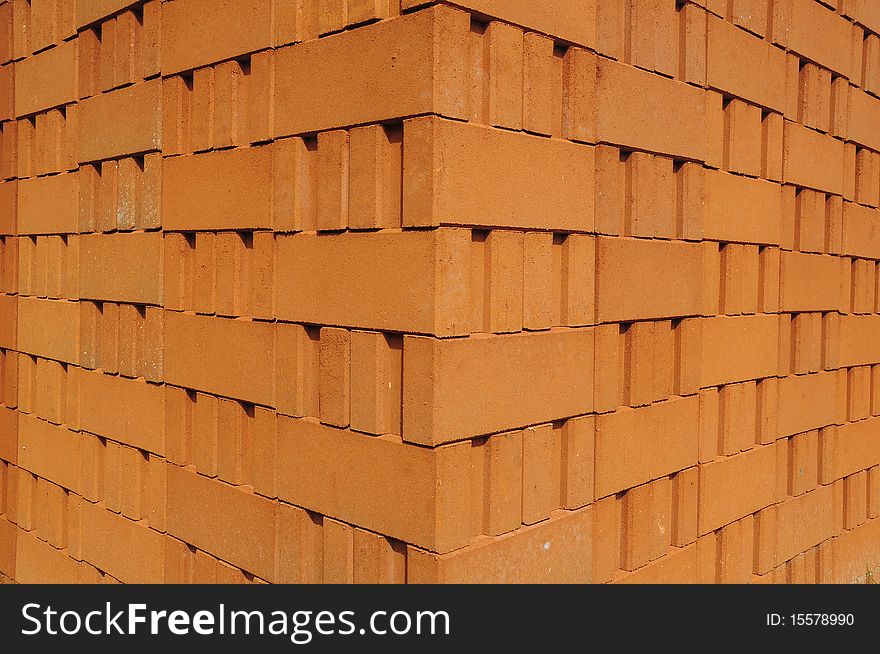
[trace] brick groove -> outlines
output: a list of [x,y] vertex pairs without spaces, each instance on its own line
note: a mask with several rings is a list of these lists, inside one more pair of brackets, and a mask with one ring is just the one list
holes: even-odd
[[0,13],[0,578],[21,582],[372,583],[483,582],[851,582],[880,565],[880,9],[872,0],[570,0],[544,4],[526,0],[33,0],[4,0]]

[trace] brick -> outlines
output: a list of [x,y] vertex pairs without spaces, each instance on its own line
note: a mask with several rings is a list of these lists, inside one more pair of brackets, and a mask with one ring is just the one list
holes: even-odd
[[818,453],[819,433],[817,429],[794,436],[789,439],[789,471],[788,494],[797,496],[816,487],[818,479]]
[[784,109],[784,87],[773,81],[785,77],[785,58],[784,51],[739,29],[729,22],[709,14],[708,19],[708,43],[707,76],[709,86],[778,111]]
[[69,490],[79,491],[80,479],[78,466],[81,436],[62,426],[54,425],[39,419],[33,415],[19,414],[18,427],[19,456],[17,461],[20,467],[61,486]]
[[864,580],[866,570],[875,570],[880,562],[880,547],[878,547],[878,537],[880,537],[880,520],[874,519],[855,529],[845,532],[832,540],[833,572],[834,583],[851,583]]
[[832,508],[833,495],[831,486],[824,486],[796,498],[792,498],[777,506],[777,521],[778,529],[776,555],[776,565],[780,564],[826,540],[833,535]]
[[696,244],[635,239],[616,239],[601,237],[597,239],[597,320],[604,322],[684,316],[699,314],[702,301],[702,288],[701,281],[702,259],[700,246]]
[[[461,438],[534,424],[589,412],[592,407],[594,334],[589,328],[538,333],[505,335],[491,338],[473,337],[466,339],[443,340],[404,336],[403,435],[405,440],[426,444],[437,444]],[[490,408],[485,405],[485,397],[493,397]]]
[[561,78],[556,75],[563,61],[555,57],[553,40],[535,33],[525,33],[523,44],[523,108],[522,121],[524,130],[532,133],[551,135],[559,131],[562,121],[562,107],[556,104],[556,92],[562,93]]
[[[275,534],[277,515],[276,505],[268,500],[220,482],[209,479],[173,465],[168,467],[168,532],[177,537],[217,556],[262,578],[270,580],[275,578]],[[217,540],[216,533],[224,533],[224,538]]]
[[790,2],[787,46],[796,52],[846,77],[849,73],[849,59],[850,27],[848,22],[839,15],[811,0],[793,0]]
[[726,314],[750,314],[756,311],[758,304],[760,273],[760,258],[759,249],[754,246],[735,244],[724,244],[720,251],[720,278],[721,284],[719,301],[720,312]]
[[[89,562],[124,583],[150,583],[163,578],[165,562],[163,542],[165,537],[142,524],[108,511],[101,506],[80,500],[79,505],[80,546],[83,559]],[[130,552],[138,552],[138,557],[132,557]]]
[[594,54],[578,48],[567,50],[563,58],[563,68],[562,91],[563,95],[562,120],[562,135],[570,140],[593,143],[597,140],[597,119],[598,103],[593,100],[597,89],[598,73],[597,58]]
[[759,270],[761,287],[759,294],[758,310],[767,313],[778,310],[779,300],[780,250],[775,248],[765,248],[759,252]]
[[[597,36],[597,0],[577,0],[571,3],[557,4],[539,8],[527,0],[456,0],[452,4],[482,14],[494,17],[548,34],[579,45],[590,46],[595,44]],[[401,9],[406,10],[423,4],[423,0],[402,0]]]
[[634,151],[626,157],[625,170],[627,189],[625,201],[624,231],[627,235],[671,237],[675,235],[675,227],[672,222],[674,216],[677,221],[676,210],[673,206],[676,199],[672,196],[677,190],[672,180],[673,169],[672,162],[668,159]]
[[752,179],[719,171],[705,170],[705,219],[703,231],[704,237],[715,240],[765,244],[779,244],[781,233],[782,197],[779,186],[760,179]]
[[7,181],[0,184],[0,234],[12,234],[16,233],[18,220],[17,216],[18,196],[18,181]]
[[857,143],[871,148],[875,150],[880,148],[880,141],[875,132],[871,127],[880,115],[880,100],[858,89],[850,89],[850,100],[847,138]]
[[485,262],[484,279],[488,300],[483,307],[483,330],[491,332],[517,332],[522,330],[523,322],[523,279],[524,239],[521,233],[497,230],[490,232],[485,241],[484,264]]
[[138,0],[94,0],[91,2],[77,2],[75,18],[77,27],[83,27],[123,10],[132,5],[137,4]]
[[80,269],[79,286],[81,297],[91,299],[156,304],[161,303],[163,286],[162,273],[162,235],[155,232],[84,235],[80,237]]
[[696,395],[688,398],[675,399],[636,409],[623,408],[614,413],[597,416],[596,423],[595,497],[600,498],[689,467],[698,462],[698,443],[699,403]]
[[75,364],[79,362],[79,308],[77,303],[71,302],[27,297],[18,299],[18,346],[22,352]]
[[400,432],[401,416],[402,339],[374,332],[351,331],[351,389],[350,408],[352,429],[375,434]]
[[[18,412],[3,406],[0,410],[0,435],[0,459],[6,462],[16,463],[18,454]],[[0,488],[2,488],[2,483],[0,483]]]
[[[83,100],[78,106],[79,125],[78,156],[81,163],[127,155],[153,151],[161,148],[161,84],[159,80],[152,80]],[[113,125],[115,129],[107,130],[106,125]]]
[[558,504],[559,490],[561,484],[559,467],[555,465],[560,459],[560,443],[555,429],[550,425],[543,425],[536,427],[528,428],[522,431],[523,466],[522,471],[522,523],[533,524],[546,519]]
[[322,132],[317,136],[318,158],[318,176],[321,181],[318,187],[316,223],[319,230],[335,230],[344,229],[348,226],[349,208],[349,139],[348,132],[344,130]]
[[[786,121],[784,140],[784,181],[810,188],[835,194],[843,194],[843,143],[798,124]],[[811,163],[819,159],[828,163],[819,170],[813,167]]]
[[[315,40],[281,49],[276,53],[275,136],[282,136],[381,121],[402,116],[436,113],[453,118],[464,118],[466,114],[465,53],[467,48],[468,18],[466,13],[447,7],[436,7],[365,27],[340,37]],[[397,89],[397,93],[388,93],[388,89]]]
[[17,183],[18,190],[17,221],[19,234],[65,234],[79,231],[78,205],[79,201],[78,176],[74,172],[57,175],[21,180]]
[[[172,384],[219,394],[241,400],[270,405],[274,402],[274,376],[266,373],[273,370],[275,346],[273,325],[265,323],[166,312],[164,330],[165,380]],[[239,343],[240,347],[230,348],[228,343]]]
[[487,77],[489,85],[487,95],[487,117],[490,124],[513,129],[522,129],[523,71],[523,34],[521,30],[502,22],[494,21],[489,23],[486,31]]
[[754,519],[755,541],[755,561],[754,572],[758,574],[767,574],[776,564],[777,538],[778,531],[777,522],[777,506],[770,506],[756,513]]
[[687,338],[683,339],[683,348],[700,347],[702,352],[701,371],[701,387],[767,377],[775,374],[777,365],[778,319],[775,315],[731,316],[719,316],[700,320],[701,333],[699,341],[689,343]]
[[[584,231],[592,231],[594,224],[593,209],[594,147],[428,117],[404,122],[403,221],[406,226],[456,224]],[[551,201],[557,209],[550,214],[542,209]],[[527,166],[510,166],[509,161],[529,161]],[[580,181],[574,189],[570,183],[573,178]]]
[[212,230],[231,229],[246,230],[272,227],[272,212],[271,197],[264,191],[272,185],[273,152],[271,148],[265,146],[168,158],[163,159],[162,219],[164,228],[170,230]]
[[487,442],[485,454],[487,460],[486,467],[486,483],[488,488],[485,523],[487,534],[497,535],[514,530],[523,524],[522,514],[523,502],[523,432],[511,432],[492,436]]
[[[480,528],[478,523],[482,497],[473,497],[474,476],[478,471],[469,443],[432,449],[405,444],[384,437],[372,438],[306,421],[279,416],[278,465],[278,494],[280,498],[313,511],[438,552],[445,552],[465,545]],[[395,497],[394,504],[374,502],[375,497]],[[368,468],[362,465],[367,459],[372,462]]]
[[597,106],[599,141],[698,160],[704,160],[706,147],[703,138],[706,120],[703,93],[694,87],[648,73],[610,60],[600,59],[598,65]]
[[783,378],[779,382],[779,429],[781,437],[799,433],[834,423],[836,419],[837,395],[837,374],[824,372],[817,374]]
[[65,584],[83,583],[86,581],[80,576],[87,565],[76,561],[68,556],[65,550],[59,550],[30,533],[20,532],[16,540],[15,562],[16,560],[15,579],[21,583],[42,584],[52,583]]
[[781,257],[780,310],[790,312],[819,311],[835,309],[839,306],[842,288],[839,261],[836,257],[793,252],[782,252]]
[[863,421],[848,423],[837,428],[833,448],[833,463],[834,478],[838,479],[872,467],[880,462],[880,446],[872,435],[877,424],[877,417]]
[[350,422],[351,356],[351,335],[347,330],[331,328],[322,328],[320,334],[319,354],[320,370],[319,409],[322,422],[346,428]]
[[[245,6],[233,0],[222,0],[216,3],[209,0],[188,0],[162,8],[162,75],[167,75],[253,52],[273,45],[272,11],[274,3],[257,0],[249,0]],[[192,15],[200,16],[200,21],[192,21]]]
[[386,329],[450,335],[468,333],[469,294],[466,282],[469,276],[469,235],[463,230],[438,232],[416,232],[363,234],[351,233],[330,238],[305,234],[278,238],[276,294],[278,316],[286,320],[377,329]]
[[757,441],[756,423],[757,403],[756,384],[747,382],[739,384],[729,384],[722,387],[719,392],[719,405],[720,429],[718,449],[721,454],[728,455],[750,449]]
[[880,344],[876,344],[873,335],[880,326],[880,317],[867,315],[862,316],[850,315],[845,315],[840,317],[840,345],[838,363],[841,367],[847,367],[866,364],[880,363]]
[[765,446],[699,466],[699,534],[702,535],[759,510],[773,503],[776,484],[776,451],[774,445]]
[[613,583],[628,584],[667,584],[698,583],[699,565],[697,558],[697,545],[692,545],[684,548],[672,550],[669,555],[648,564],[635,571],[627,573],[615,579]]
[[81,371],[78,376],[79,407],[80,425],[83,430],[144,450],[161,455],[165,453],[164,424],[165,401],[162,387],[141,381],[106,375],[99,371]]
[[401,225],[402,215],[402,201],[401,178],[403,166],[403,131],[401,126],[390,127],[371,125],[350,130],[349,134],[348,225],[352,228],[397,227]]
[[843,210],[842,254],[872,258],[880,258],[880,224],[877,220],[872,209],[854,203],[844,202]]
[[0,307],[2,310],[4,318],[0,323],[0,347],[7,349],[15,349],[17,346],[17,328],[18,324],[17,317],[19,298],[15,296],[5,295],[0,295]]
[[721,584],[744,583],[750,581],[753,564],[753,518],[749,516],[724,527],[716,534],[716,541],[719,554],[716,569],[716,581]]
[[405,582],[406,570],[406,553],[398,546],[388,539],[355,528],[353,535],[353,583],[362,583],[398,584]]
[[77,56],[78,50],[76,41],[68,41],[24,60],[17,65],[18,74],[15,79],[15,115],[19,117],[70,103],[77,99]]
[[867,509],[867,471],[861,471],[847,477],[843,480],[843,528],[852,529],[864,523],[866,519]]
[[578,511],[559,513],[547,521],[441,556],[413,548],[408,549],[408,583],[531,583],[539,581],[553,583],[589,583],[592,578],[589,562],[592,550],[591,542],[592,506]]

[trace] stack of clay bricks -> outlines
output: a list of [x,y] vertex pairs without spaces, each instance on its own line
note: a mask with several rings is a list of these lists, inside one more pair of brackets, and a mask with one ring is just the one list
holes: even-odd
[[856,0],[4,0],[0,13],[0,577],[17,582],[852,582],[880,564],[880,2]]

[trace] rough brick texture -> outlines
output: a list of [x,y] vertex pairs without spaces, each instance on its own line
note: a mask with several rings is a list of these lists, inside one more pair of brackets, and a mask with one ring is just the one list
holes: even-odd
[[0,0],[0,576],[22,582],[371,583],[518,582],[851,582],[880,567],[880,17],[873,0],[370,0]]

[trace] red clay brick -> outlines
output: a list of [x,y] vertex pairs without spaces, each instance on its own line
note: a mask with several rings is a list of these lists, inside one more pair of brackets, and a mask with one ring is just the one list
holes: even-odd
[[437,232],[369,233],[353,233],[329,237],[305,234],[279,237],[277,257],[277,317],[287,320],[365,328],[414,331],[444,336],[468,333],[469,311],[469,234],[464,230],[442,230]]
[[[307,420],[279,417],[279,433],[277,463],[278,494],[280,499],[441,553],[465,545],[482,527],[477,524],[480,508],[472,494],[473,477],[477,472],[469,443],[431,449],[401,443],[385,437],[367,438],[363,435],[319,425]],[[396,497],[394,504],[373,502],[374,497]],[[367,469],[361,463],[369,459],[373,464]],[[446,477],[455,470],[454,477]]]
[[78,50],[76,41],[69,41],[44,51],[19,63],[15,87],[15,116],[22,116],[69,103],[77,99],[77,58]]
[[[250,493],[172,465],[168,469],[168,532],[262,578],[272,580],[275,575],[275,534],[277,515],[276,505],[270,501]],[[214,536],[222,532],[224,536],[220,541]]]
[[[785,121],[784,181],[830,193],[841,194],[843,190],[843,146],[842,142],[809,129],[796,123]],[[810,162],[819,159],[829,163],[820,170],[810,167]]]
[[[79,125],[78,154],[80,162],[85,162],[153,151],[161,148],[161,85],[159,80],[153,80],[86,99],[79,104]],[[109,130],[104,126],[113,124],[115,129]]]
[[701,387],[772,376],[776,372],[778,332],[778,319],[772,315],[756,315],[752,316],[731,317],[721,316],[700,320],[699,329],[692,338],[698,342],[689,342],[688,338],[683,339],[682,348],[699,347],[702,353],[701,372]]
[[773,503],[776,485],[776,449],[774,445],[765,446],[699,466],[699,534],[705,534]]
[[867,570],[874,570],[880,562],[880,547],[877,542],[880,537],[880,520],[874,519],[855,529],[845,532],[832,540],[833,562],[833,579],[835,583],[851,583],[863,579]]
[[880,344],[875,345],[876,340],[871,336],[880,325],[880,317],[867,315],[863,316],[845,315],[840,318],[840,344],[838,364],[844,367],[880,362]]
[[702,259],[700,247],[696,244],[635,239],[618,239],[599,237],[597,241],[597,320],[603,322],[682,316],[699,314],[702,302],[702,286],[701,281]]
[[18,317],[19,331],[18,346],[21,351],[69,363],[77,363],[79,359],[78,334],[79,330],[79,308],[77,303],[64,301],[33,298],[20,298],[18,305]]
[[595,496],[599,498],[689,467],[698,462],[698,436],[699,404],[696,395],[633,409],[623,408],[614,413],[597,416],[596,427]]
[[[570,143],[430,117],[404,122],[403,222],[407,226],[456,224],[584,231],[592,231],[594,225],[593,208],[594,148],[588,145]],[[529,165],[510,167],[510,161],[527,161]],[[552,202],[556,210],[550,213],[542,209]],[[579,180],[573,189],[571,179]]]
[[592,547],[592,506],[577,511],[555,514],[550,520],[441,556],[413,548],[408,551],[408,581],[412,583],[520,583],[539,578],[548,583],[588,583],[592,580],[590,562]]
[[691,545],[687,547],[674,549],[665,557],[642,567],[635,571],[627,573],[615,579],[613,583],[630,584],[668,584],[699,583],[699,568],[700,564],[697,558],[697,545]]
[[776,556],[776,565],[780,564],[833,536],[832,511],[832,487],[822,486],[811,492],[784,502],[777,507],[777,518],[778,530]]
[[[477,336],[466,339],[446,340],[406,336],[404,340],[403,435],[406,440],[426,444],[436,444],[489,432],[500,431],[589,412],[592,407],[594,334],[592,328],[571,330],[555,330],[548,333],[517,334],[488,338]],[[490,407],[485,404],[485,397],[493,397]]]
[[162,218],[165,229],[179,230],[258,229],[272,227],[272,211],[271,198],[265,191],[271,184],[273,155],[271,147],[258,147],[169,158],[163,160]]
[[[163,536],[143,525],[108,511],[100,506],[79,499],[78,506],[78,521],[80,533],[76,536],[83,559],[125,583],[150,583],[163,578],[164,564]],[[139,552],[137,557],[130,556],[133,551]]]
[[823,372],[818,374],[786,377],[779,381],[779,412],[778,423],[781,436],[798,433],[836,423],[836,410],[839,390],[837,374],[830,372]]
[[135,234],[85,235],[80,238],[80,273],[79,286],[81,297],[99,300],[122,301],[156,304],[161,303],[163,286],[161,270],[162,235],[153,231]]
[[825,66],[835,72],[845,75],[849,74],[849,59],[850,27],[846,20],[829,9],[811,0],[794,0],[786,6],[783,2],[781,22],[787,29],[787,37],[782,44],[802,55]]
[[[592,46],[596,42],[597,0],[577,0],[573,2],[543,7],[538,7],[528,0],[455,0],[452,4],[482,14],[499,18],[521,26],[556,36],[579,45]],[[405,10],[425,4],[423,0],[402,0],[400,9]]]
[[705,179],[706,209],[703,236],[716,240],[766,244],[778,244],[780,240],[780,223],[782,209],[780,187],[760,179],[752,179],[719,171],[707,170]]
[[72,172],[60,175],[22,180],[18,182],[18,199],[17,212],[18,234],[57,234],[74,233],[78,231],[78,176]]
[[[467,104],[464,67],[468,30],[468,17],[466,13],[446,7],[435,7],[389,21],[361,28],[342,37],[336,36],[291,46],[278,51],[276,59],[275,136],[305,133],[426,113],[437,113],[453,118],[465,118]],[[399,89],[397,93],[386,93],[387,89]]]
[[787,252],[781,254],[780,310],[790,312],[833,310],[839,306],[842,288],[839,260],[835,257]]
[[701,160],[705,158],[705,144],[702,137],[706,120],[702,92],[691,86],[652,75],[644,71],[601,58],[598,63],[597,106],[598,124],[598,138],[604,142]]
[[[273,40],[272,21],[273,3],[257,0],[249,0],[246,6],[231,0],[212,2],[208,0],[186,0],[163,8],[162,15],[162,74],[166,75],[256,51],[270,46]],[[200,21],[192,21],[192,15],[199,15]]]
[[164,430],[164,394],[161,387],[144,382],[106,375],[99,371],[81,371],[78,376],[79,407],[80,425],[82,429],[98,435],[113,439],[140,449],[160,454],[165,453]]
[[[174,312],[166,312],[164,330],[165,380],[170,383],[259,403],[272,404],[274,400],[273,375],[265,373],[274,369],[275,335],[272,324],[182,314]],[[227,347],[232,341],[248,346],[234,349]]]

